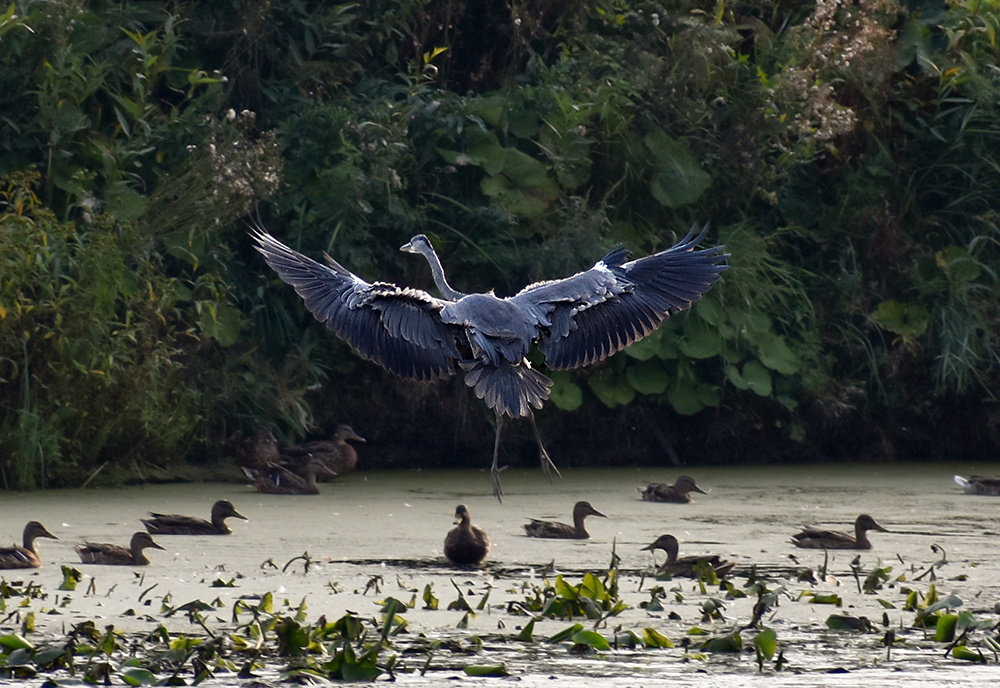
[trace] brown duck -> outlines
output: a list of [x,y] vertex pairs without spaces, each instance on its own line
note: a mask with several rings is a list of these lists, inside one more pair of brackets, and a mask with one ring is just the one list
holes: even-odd
[[327,468],[338,476],[342,476],[354,470],[357,464],[358,458],[357,452],[348,441],[367,442],[361,437],[348,425],[340,425],[336,430],[332,440],[326,441],[316,441],[285,447],[280,451],[282,462],[295,470],[295,466],[303,466],[311,460],[321,461]]
[[129,548],[113,544],[87,542],[74,548],[83,563],[113,565],[132,565],[137,566],[146,565],[150,563],[142,551],[147,548],[166,549],[153,541],[152,535],[144,531],[138,531],[132,536]]
[[151,519],[140,519],[149,533],[154,534],[217,535],[231,534],[231,530],[225,522],[226,518],[232,517],[247,520],[246,517],[237,512],[231,502],[227,500],[219,500],[213,506],[211,512],[211,521],[196,517],[183,515],[150,513]]
[[686,476],[680,476],[672,486],[665,483],[652,483],[644,488],[637,488],[643,501],[657,502],[692,503],[691,492],[706,494],[704,490],[698,487],[693,478]]
[[991,477],[972,475],[967,479],[961,476],[956,475],[954,478],[955,482],[961,486],[966,494],[970,494],[994,496],[1000,496],[1000,477]]
[[607,516],[592,507],[589,502],[581,501],[575,504],[573,511],[574,526],[563,523],[531,519],[531,522],[522,526],[529,537],[560,539],[587,539],[591,536],[584,526],[585,518],[590,515],[602,517]]
[[679,544],[676,538],[670,534],[663,534],[655,541],[641,550],[655,551],[662,548],[667,554],[667,560],[657,568],[657,574],[668,573],[674,576],[680,576],[694,578],[698,577],[697,568],[708,566],[713,570],[719,579],[725,578],[735,567],[735,562],[730,562],[717,555],[692,555],[678,558]]
[[243,466],[243,471],[253,482],[258,492],[273,494],[296,495],[315,495],[320,493],[316,482],[317,476],[336,477],[335,473],[331,471],[320,461],[312,460],[305,465],[300,474],[282,465],[276,464],[270,464],[262,469],[250,469]]
[[22,542],[22,546],[0,547],[0,569],[40,568],[41,562],[35,546],[35,540],[40,537],[59,539],[48,531],[39,521],[31,521],[24,527]]
[[890,532],[875,521],[872,517],[866,514],[862,514],[856,519],[854,536],[842,532],[817,529],[813,528],[806,528],[799,533],[792,536],[792,543],[801,548],[830,549],[871,549],[872,545],[867,536],[868,530],[876,530],[882,532]]
[[281,458],[277,441],[270,426],[261,423],[257,428],[253,437],[245,438],[239,447],[237,462],[240,466],[252,469],[264,469],[267,465],[280,462]]
[[456,508],[455,517],[455,522],[459,525],[447,534],[444,543],[444,552],[446,556],[452,563],[462,566],[476,566],[481,564],[488,555],[490,548],[489,536],[479,527],[472,525],[470,512],[465,505],[460,505]]

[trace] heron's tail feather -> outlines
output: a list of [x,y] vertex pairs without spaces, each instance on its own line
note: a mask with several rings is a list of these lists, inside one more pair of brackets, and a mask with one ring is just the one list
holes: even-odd
[[499,366],[485,365],[479,360],[460,363],[465,373],[465,383],[472,388],[477,397],[484,400],[487,405],[498,413],[514,417],[522,417],[530,415],[532,407],[539,410],[549,395],[553,381],[544,375],[532,369],[526,361],[514,366],[504,361]]

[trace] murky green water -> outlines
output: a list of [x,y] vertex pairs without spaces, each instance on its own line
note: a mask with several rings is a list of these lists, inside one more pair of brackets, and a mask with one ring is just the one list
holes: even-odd
[[[139,634],[164,624],[174,632],[195,634],[201,630],[182,616],[163,617],[161,608],[197,599],[225,604],[213,617],[225,629],[235,599],[269,592],[295,606],[305,599],[309,618],[335,619],[350,610],[372,617],[388,595],[417,605],[405,613],[411,631],[396,641],[401,666],[419,670],[427,662],[426,639],[453,641],[435,653],[426,673],[396,674],[400,683],[431,686],[452,675],[474,682],[497,681],[464,677],[464,665],[504,662],[510,673],[529,685],[577,685],[594,677],[611,686],[788,684],[899,686],[918,678],[926,685],[993,679],[998,674],[992,654],[986,667],[943,656],[945,647],[911,626],[915,613],[903,610],[906,587],[926,595],[933,581],[940,596],[957,595],[977,618],[1000,618],[1000,567],[996,550],[999,498],[965,496],[951,478],[956,473],[995,473],[989,465],[885,465],[687,469],[709,493],[686,505],[642,503],[635,488],[650,481],[673,481],[678,470],[577,470],[549,485],[536,470],[504,473],[505,504],[494,501],[485,471],[355,473],[309,497],[259,495],[240,485],[168,485],[108,490],[62,491],[0,495],[0,536],[18,540],[25,521],[39,519],[61,540],[38,542],[45,568],[31,572],[3,571],[5,579],[35,581],[54,594],[62,578],[61,563],[79,568],[87,577],[73,593],[34,602],[37,637],[56,636],[85,618]],[[673,649],[619,650],[580,656],[569,653],[567,644],[525,643],[511,639],[528,619],[508,612],[508,603],[523,600],[529,587],[560,573],[576,584],[586,572],[605,573],[614,545],[621,562],[621,597],[630,607],[599,630],[654,628],[678,645]],[[690,658],[680,646],[694,626],[722,635],[749,623],[756,598],[726,599],[722,620],[703,621],[699,607],[707,597],[724,598],[716,587],[702,593],[692,581],[657,582],[648,575],[652,559],[640,548],[668,531],[681,541],[681,554],[718,553],[738,563],[734,583],[741,588],[751,565],[787,591],[763,622],[776,632],[787,663],[779,674],[767,663],[761,676],[750,644],[756,630],[743,630],[744,652]],[[84,540],[126,543],[147,510],[207,516],[212,502],[227,497],[250,521],[231,520],[234,534],[227,537],[158,536],[166,551],[150,551],[151,566],[140,569],[81,565],[71,547]],[[801,524],[849,529],[860,512],[868,512],[892,532],[870,534],[876,549],[860,553],[861,578],[877,566],[893,566],[889,580],[873,594],[860,594],[850,566],[856,552],[831,552],[827,578],[810,585],[793,574],[823,565],[824,552],[796,549],[787,540]],[[473,572],[446,565],[440,550],[457,503],[464,503],[494,543],[486,568]],[[590,518],[588,541],[548,541],[525,538],[520,527],[530,516],[569,521],[573,502],[585,498],[609,518]],[[877,633],[830,631],[824,622],[832,613],[869,617]],[[454,580],[474,607],[489,590],[488,603],[459,629],[465,613],[444,608],[458,597]],[[668,591],[662,613],[640,609],[656,584]],[[534,636],[540,640],[571,625],[566,619],[537,621]],[[812,603],[799,596],[806,590],[840,595],[843,607]],[[895,630],[898,644],[886,660],[883,619]],[[421,594],[428,584],[441,603],[438,610],[424,610]],[[202,685],[241,683],[223,672]],[[19,631],[17,620],[9,616],[0,629],[4,634]],[[213,580],[234,580],[235,587],[212,587]],[[285,564],[306,552],[312,561],[307,573],[302,559]],[[473,635],[484,639],[481,651],[468,644]]]

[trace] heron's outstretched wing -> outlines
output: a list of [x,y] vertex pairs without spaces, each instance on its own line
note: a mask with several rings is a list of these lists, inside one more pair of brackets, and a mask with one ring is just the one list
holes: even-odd
[[451,376],[455,371],[455,361],[461,357],[455,341],[456,327],[441,322],[440,311],[445,304],[425,292],[385,283],[369,284],[328,257],[328,267],[288,247],[263,230],[250,232],[258,244],[257,249],[282,280],[293,286],[315,317],[359,352],[400,377],[418,381],[430,381]]
[[556,370],[580,367],[604,359],[649,334],[675,311],[687,308],[701,297],[719,278],[720,273],[727,269],[720,247],[696,251],[696,247],[707,231],[707,226],[692,240],[692,231],[678,244],[661,252],[635,261],[627,262],[628,252],[618,248],[589,270],[566,279],[541,283],[527,287],[511,299],[536,318],[541,334],[538,345],[549,367]]

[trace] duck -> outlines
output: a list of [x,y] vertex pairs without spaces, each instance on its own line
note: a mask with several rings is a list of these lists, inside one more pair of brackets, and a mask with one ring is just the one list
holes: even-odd
[[0,547],[0,569],[13,569],[36,568],[41,567],[41,562],[35,544],[35,540],[40,537],[59,539],[52,534],[38,521],[29,521],[23,530],[22,546]]
[[231,517],[247,520],[245,516],[237,512],[231,502],[227,500],[218,500],[213,506],[211,512],[211,521],[196,517],[174,514],[162,514],[151,512],[149,519],[140,519],[150,534],[214,535],[224,535],[233,532],[224,520]]
[[254,469],[243,467],[243,471],[254,484],[258,492],[272,494],[295,495],[315,495],[320,493],[316,481],[317,476],[335,477],[336,473],[330,470],[321,462],[317,460],[309,460],[300,474],[283,465],[277,464],[270,464],[262,469]]
[[165,548],[157,544],[149,533],[144,531],[139,531],[133,534],[128,548],[115,544],[87,542],[74,548],[83,563],[111,565],[132,565],[137,566],[146,565],[150,563],[143,550],[149,548],[164,550]]
[[708,494],[696,485],[694,479],[685,475],[681,475],[672,486],[665,483],[651,483],[644,488],[639,486],[637,489],[643,501],[656,502],[689,503],[693,501],[690,495],[691,491],[703,494]]
[[297,465],[303,465],[312,459],[321,461],[327,468],[338,476],[343,476],[355,469],[358,461],[358,455],[353,446],[347,441],[367,442],[355,432],[350,425],[342,424],[336,430],[332,440],[326,441],[315,441],[286,447],[280,450],[282,463],[292,466]]
[[824,530],[813,528],[805,528],[799,533],[792,536],[792,543],[801,548],[828,549],[871,549],[872,545],[867,536],[868,530],[876,530],[882,532],[890,532],[880,525],[869,514],[862,514],[855,520],[855,536],[843,532]]
[[675,536],[668,534],[658,536],[657,540],[643,548],[642,551],[654,551],[662,548],[667,554],[667,560],[657,568],[657,574],[669,573],[673,576],[678,576],[694,578],[698,577],[698,569],[707,566],[711,568],[719,579],[723,579],[730,574],[736,564],[726,560],[718,555],[693,555],[678,557],[679,543]]
[[243,439],[238,451],[237,462],[240,466],[252,469],[264,469],[267,465],[280,462],[281,458],[279,447],[271,426],[264,424],[259,424],[256,429],[254,436]]
[[444,543],[444,554],[452,563],[461,566],[480,566],[486,558],[490,550],[490,539],[484,530],[472,524],[470,512],[464,504],[459,504],[455,512],[455,523],[459,524],[447,534]]
[[529,537],[557,539],[589,539],[590,535],[584,524],[585,518],[590,515],[602,517],[607,516],[592,507],[589,502],[580,501],[575,504],[573,511],[574,526],[563,523],[531,519],[531,522],[522,526]]
[[1000,477],[991,477],[972,475],[967,479],[961,476],[956,475],[954,478],[955,482],[961,486],[966,494],[971,494],[995,496],[1000,496]]

